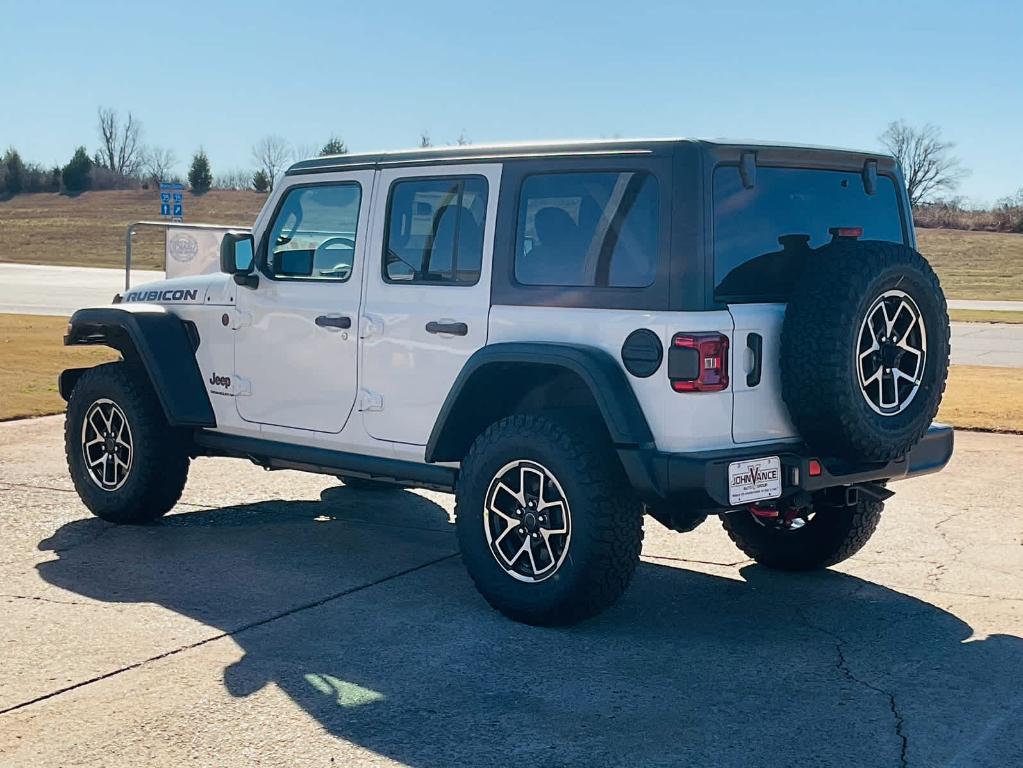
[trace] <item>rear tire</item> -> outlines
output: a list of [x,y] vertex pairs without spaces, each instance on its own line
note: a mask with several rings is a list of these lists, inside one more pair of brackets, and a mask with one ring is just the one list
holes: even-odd
[[750,511],[740,510],[722,515],[722,525],[733,543],[750,558],[767,567],[789,571],[803,571],[820,569],[837,564],[856,554],[867,542],[876,529],[884,506],[881,501],[861,498],[856,505],[847,507],[815,502],[815,513],[802,528],[791,530],[760,522]]
[[642,542],[642,505],[633,495],[607,438],[584,427],[541,415],[515,415],[496,421],[475,440],[462,464],[456,492],[456,527],[463,560],[478,590],[495,609],[517,621],[540,626],[569,625],[595,615],[612,605],[628,587],[638,561]]
[[78,495],[93,514],[109,522],[121,524],[141,524],[153,522],[169,511],[179,499],[187,478],[189,464],[187,432],[168,426],[159,402],[144,372],[123,361],[98,366],[83,373],[70,395],[65,422],[65,453],[70,474]]

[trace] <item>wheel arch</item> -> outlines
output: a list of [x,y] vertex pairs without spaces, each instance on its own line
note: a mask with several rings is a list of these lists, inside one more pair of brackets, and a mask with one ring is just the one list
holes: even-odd
[[[217,422],[194,354],[200,340],[194,325],[158,306],[133,306],[129,308],[112,306],[82,309],[72,315],[64,341],[65,346],[100,345],[116,349],[128,363],[136,363],[145,371],[170,425],[186,427],[215,427]],[[66,401],[86,368],[72,368],[61,372],[59,379],[59,392]]]
[[427,462],[460,461],[477,435],[495,420],[505,415],[526,410],[559,407],[588,407],[597,411],[612,443],[617,448],[652,447],[654,443],[649,425],[633,390],[619,364],[606,351],[589,346],[539,342],[503,342],[484,347],[470,357],[452,386],[439,413],[426,447],[425,458]]

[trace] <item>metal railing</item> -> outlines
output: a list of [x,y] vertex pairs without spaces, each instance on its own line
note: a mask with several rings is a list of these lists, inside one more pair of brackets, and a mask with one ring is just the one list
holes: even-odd
[[132,253],[132,241],[137,229],[144,228],[162,229],[164,233],[164,271],[167,272],[167,234],[171,229],[203,231],[223,234],[229,232],[250,232],[252,227],[208,224],[189,224],[178,222],[156,221],[138,221],[128,225],[125,241],[125,290],[130,289],[131,281]]

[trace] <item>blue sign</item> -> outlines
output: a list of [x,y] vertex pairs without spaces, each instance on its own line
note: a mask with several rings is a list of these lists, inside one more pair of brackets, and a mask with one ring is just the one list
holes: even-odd
[[[160,182],[159,186],[161,202],[161,215],[167,217],[172,216],[179,220],[183,217],[183,196],[184,184],[180,182]],[[173,207],[171,204],[173,198]]]

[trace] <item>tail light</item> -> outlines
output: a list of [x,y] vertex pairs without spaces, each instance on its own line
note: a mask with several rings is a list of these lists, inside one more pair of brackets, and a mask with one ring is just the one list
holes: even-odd
[[829,229],[829,232],[833,238],[847,238],[856,239],[863,236],[863,227],[834,227]]
[[677,392],[697,392],[720,391],[728,387],[728,337],[719,333],[678,333],[673,337],[668,356],[668,375],[672,388]]

